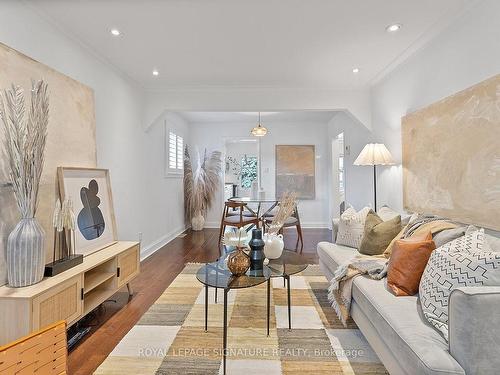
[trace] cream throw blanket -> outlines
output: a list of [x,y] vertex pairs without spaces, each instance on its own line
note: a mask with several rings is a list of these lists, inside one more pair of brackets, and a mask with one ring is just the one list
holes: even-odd
[[384,278],[387,274],[387,267],[388,259],[382,256],[368,256],[358,255],[352,259],[337,268],[330,283],[328,298],[341,322],[345,327],[350,315],[350,310],[352,295],[352,284],[355,277],[363,275],[376,280]]

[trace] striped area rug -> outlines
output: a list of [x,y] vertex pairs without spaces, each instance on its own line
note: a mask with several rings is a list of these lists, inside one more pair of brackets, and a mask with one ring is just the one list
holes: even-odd
[[[328,282],[321,273],[317,265],[310,265],[303,273],[291,277],[292,319],[292,331],[288,330],[286,289],[281,278],[272,280],[271,330],[270,337],[266,336],[266,284],[251,288],[230,291],[228,297],[228,348],[227,373],[241,375],[264,374],[268,375],[287,374],[386,374],[388,373],[352,320],[345,329],[337,318],[327,299]],[[96,374],[118,375],[131,374],[183,375],[188,374],[220,374],[222,365],[222,340],[223,304],[220,297],[217,305],[214,300],[214,290],[210,287],[209,326],[208,332],[204,332],[204,289],[195,276],[200,264],[188,264],[141,319],[127,334],[97,370]]]

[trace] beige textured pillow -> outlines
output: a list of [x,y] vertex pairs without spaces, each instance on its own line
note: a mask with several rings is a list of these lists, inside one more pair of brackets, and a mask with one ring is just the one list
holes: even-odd
[[359,248],[364,232],[366,216],[370,210],[367,206],[358,212],[350,206],[340,217],[336,242],[337,244],[359,249]]
[[400,214],[388,206],[383,206],[377,211],[377,215],[384,221],[387,221],[392,219],[398,216],[400,216]]
[[370,210],[365,221],[365,228],[364,233],[359,250],[360,254],[371,255],[379,255],[383,253],[391,242],[398,234],[401,230],[401,216],[396,217],[387,221],[383,221],[376,213]]

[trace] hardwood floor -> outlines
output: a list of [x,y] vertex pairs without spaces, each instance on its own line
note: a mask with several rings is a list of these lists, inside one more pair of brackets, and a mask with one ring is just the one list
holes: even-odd
[[[156,252],[141,263],[141,274],[131,283],[135,294],[129,299],[126,289],[122,292],[117,293],[90,317],[88,324],[92,326],[92,331],[69,355],[68,361],[69,373],[81,375],[92,374],[124,336],[135,324],[182,270],[186,263],[195,262],[203,263],[214,260],[219,254],[217,243],[218,239],[218,229],[206,229],[200,232],[187,231]],[[331,231],[327,229],[303,229],[304,239],[303,256],[311,263],[317,263],[316,244],[321,241],[329,241],[331,237]],[[296,241],[296,232],[293,228],[285,230],[285,248],[294,248]]]

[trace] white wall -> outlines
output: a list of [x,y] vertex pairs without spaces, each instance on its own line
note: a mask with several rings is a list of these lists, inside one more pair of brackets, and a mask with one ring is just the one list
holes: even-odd
[[110,168],[119,239],[137,240],[141,231],[143,235],[143,251],[153,250],[180,231],[183,227],[182,181],[178,179],[165,179],[163,171],[164,165],[164,126],[151,127],[146,134],[141,127],[144,104],[144,93],[140,86],[121,74],[110,65],[96,56],[88,49],[51,24],[25,4],[19,1],[0,2],[0,42],[5,44],[93,88],[95,97],[98,167]]
[[376,140],[384,142],[400,165],[379,171],[379,190],[380,202],[386,202],[398,209],[402,210],[401,130],[400,132],[401,117],[410,112],[425,106],[473,85],[490,77],[500,73],[500,0],[485,0],[480,2],[469,12],[434,39],[426,46],[372,88],[372,127]]
[[[346,201],[358,210],[366,206],[373,206],[373,171],[371,167],[365,166],[354,166],[353,163],[365,145],[371,142],[373,134],[349,114],[345,112],[339,112],[332,118],[328,124],[328,140],[329,158],[331,158],[331,142],[339,134],[343,132],[345,147],[349,148],[350,152],[345,154],[344,159],[345,183]],[[378,199],[379,205],[380,206],[386,203]],[[334,207],[331,206],[329,211],[333,213]],[[331,161],[327,166],[331,170]],[[339,212],[337,207],[335,212]],[[330,181],[329,186],[332,186]]]
[[[262,186],[268,196],[274,196],[275,190],[275,144],[294,144],[315,145],[316,161],[316,200],[300,200],[299,209],[301,220],[304,226],[315,227],[327,227],[330,221],[329,208],[328,172],[329,168],[328,153],[328,125],[324,123],[292,123],[264,122],[270,133],[261,139],[262,171]],[[209,150],[215,150],[224,151],[225,137],[247,137],[250,130],[256,123],[192,123],[190,132],[191,136],[191,145],[196,145],[201,148],[205,147]],[[216,227],[220,225],[223,203],[222,192],[219,192],[218,197],[207,216],[207,225]]]

